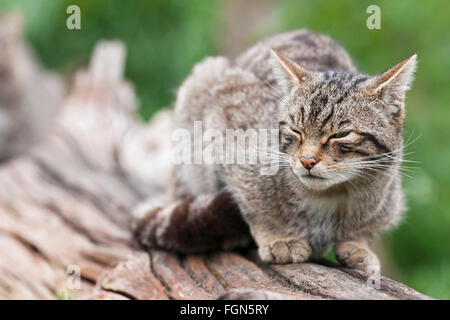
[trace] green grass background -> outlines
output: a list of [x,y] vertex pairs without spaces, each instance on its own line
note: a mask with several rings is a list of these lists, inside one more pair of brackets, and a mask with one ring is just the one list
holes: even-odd
[[[372,74],[378,73],[416,52],[419,62],[415,83],[407,98],[406,138],[417,139],[407,150],[413,153],[407,157],[420,162],[404,183],[409,208],[402,226],[384,236],[387,252],[395,267],[395,278],[424,293],[437,298],[450,298],[450,77],[450,0],[382,0],[378,1],[332,0],[273,1],[271,20],[263,30],[255,30],[252,40],[256,41],[262,36],[286,30],[305,27],[331,36],[350,52],[362,71]],[[0,11],[17,6],[26,14],[26,34],[46,67],[68,74],[87,61],[95,42],[102,38],[123,40],[128,48],[126,76],[135,84],[140,103],[140,114],[147,120],[157,109],[170,106],[173,101],[176,88],[188,74],[193,64],[208,55],[218,55],[223,27],[224,1],[190,0],[167,1],[157,0],[110,1],[106,0],[0,0]],[[82,31],[70,31],[65,27],[66,9],[69,4],[79,4],[82,15]],[[372,3],[381,7],[381,30],[366,29],[367,8]]]

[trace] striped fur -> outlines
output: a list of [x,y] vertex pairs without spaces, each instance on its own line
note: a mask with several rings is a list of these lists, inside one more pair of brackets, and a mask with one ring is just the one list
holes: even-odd
[[250,242],[248,228],[241,216],[239,209],[229,193],[222,192],[214,195],[205,194],[183,200],[162,202],[152,199],[138,208],[140,218],[135,221],[135,230],[134,235],[141,245],[147,248],[164,249],[184,253],[201,252],[217,248],[231,249],[237,247],[246,247]]

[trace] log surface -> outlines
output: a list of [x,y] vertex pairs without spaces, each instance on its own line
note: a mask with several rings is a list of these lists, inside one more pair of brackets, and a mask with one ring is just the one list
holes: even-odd
[[268,298],[317,299],[426,299],[430,298],[383,276],[379,290],[366,285],[367,275],[360,272],[312,263],[285,265],[265,265],[258,262],[255,253],[217,252],[193,255],[177,255],[160,251],[142,252],[133,244],[129,230],[130,214],[136,204],[158,191],[159,187],[149,181],[153,172],[163,170],[151,164],[157,155],[149,137],[153,128],[140,122],[135,114],[136,100],[132,86],[122,79],[126,51],[120,42],[100,42],[95,49],[89,67],[77,73],[60,113],[52,127],[51,134],[28,154],[14,159],[0,166],[0,299],[52,299],[61,298],[87,299],[216,299],[232,289],[241,288],[263,292]]

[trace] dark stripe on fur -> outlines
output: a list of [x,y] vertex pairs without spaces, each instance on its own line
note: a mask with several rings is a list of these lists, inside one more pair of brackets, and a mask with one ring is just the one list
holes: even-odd
[[355,89],[358,85],[359,84],[367,80],[369,78],[365,77],[360,78],[355,80],[354,81],[352,85],[352,89]]
[[365,137],[373,143],[380,149],[387,153],[391,152],[389,148],[382,143],[372,134],[365,132],[356,132],[360,135]]
[[300,109],[302,119],[301,117],[301,123],[304,124],[305,117],[304,116],[304,106],[302,105]]
[[322,124],[320,128],[322,130],[331,119],[333,117],[334,113],[334,107],[332,107],[330,112],[325,119]]

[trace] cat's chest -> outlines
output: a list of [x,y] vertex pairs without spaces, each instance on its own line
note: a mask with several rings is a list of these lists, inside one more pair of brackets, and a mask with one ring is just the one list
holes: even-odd
[[291,203],[295,211],[305,214],[311,221],[320,221],[327,217],[336,216],[340,216],[345,213],[348,209],[349,205],[349,200],[347,196],[343,195],[335,195],[331,196],[301,196]]
[[324,250],[326,246],[334,241],[340,235],[342,226],[351,213],[349,212],[348,199],[342,196],[327,197],[318,198],[312,197],[303,199],[298,201],[295,209],[305,220],[307,228],[306,232],[310,243],[314,251],[320,251]]

